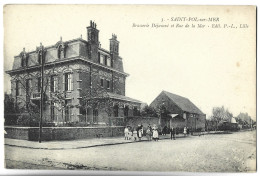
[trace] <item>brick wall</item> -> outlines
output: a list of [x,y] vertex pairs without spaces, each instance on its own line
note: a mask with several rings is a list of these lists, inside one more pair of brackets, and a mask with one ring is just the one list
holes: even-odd
[[[97,133],[98,134],[102,134],[104,138],[105,137],[108,137],[123,136],[124,127],[44,127],[42,131],[42,140],[44,141],[57,140],[71,140],[80,139],[95,138]],[[5,138],[21,139],[25,140],[36,141],[38,140],[39,130],[39,128],[29,127],[5,127],[6,133]]]

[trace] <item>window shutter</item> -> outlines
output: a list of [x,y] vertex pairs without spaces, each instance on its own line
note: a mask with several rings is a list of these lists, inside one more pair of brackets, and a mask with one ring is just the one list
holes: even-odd
[[74,81],[75,83],[73,73],[71,73],[71,90],[73,90],[74,86]]
[[18,95],[21,95],[21,86],[19,81],[18,86]]
[[65,74],[63,74],[62,77],[62,90],[65,91]]
[[107,65],[107,56],[105,56],[105,65]]
[[48,86],[49,92],[51,92],[51,88],[52,80],[52,76],[49,76],[48,81]]
[[59,81],[58,76],[55,76],[54,79],[54,84],[55,82],[54,88],[55,86],[55,91],[59,90],[58,85],[58,79]]
[[98,63],[100,63],[100,53],[98,53]]

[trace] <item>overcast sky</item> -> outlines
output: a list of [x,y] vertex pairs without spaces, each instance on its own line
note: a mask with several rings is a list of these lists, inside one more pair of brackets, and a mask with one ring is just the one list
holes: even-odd
[[[11,70],[13,62],[13,57],[21,52],[24,46],[27,51],[33,51],[42,42],[44,46],[54,45],[62,37],[64,41],[74,39],[82,36],[86,41],[86,28],[91,20],[95,21],[100,32],[99,39],[103,48],[109,50],[109,40],[114,32],[120,42],[119,53],[123,60],[125,72],[129,73],[126,84],[126,95],[150,104],[155,97],[163,90],[188,98],[208,116],[211,115],[212,107],[224,105],[236,116],[241,112],[248,112],[251,117],[256,119],[256,96],[255,21],[255,12],[253,7],[205,7],[179,6],[175,7],[165,6],[86,6],[55,6],[39,5],[37,6],[6,6],[4,10],[4,37],[5,41],[4,56],[4,70]],[[170,19],[172,17],[197,17],[202,18],[217,17],[221,20],[212,24],[221,24],[222,28],[211,28],[212,22],[199,22],[209,27],[201,29],[195,28],[140,28],[132,27],[133,23],[138,24],[188,24],[198,25],[198,22],[171,22],[167,21],[161,22],[161,18]],[[5,91],[10,92],[10,78],[5,74]],[[234,24],[238,29],[223,28],[224,24]],[[249,28],[239,28],[241,24],[247,24]]]

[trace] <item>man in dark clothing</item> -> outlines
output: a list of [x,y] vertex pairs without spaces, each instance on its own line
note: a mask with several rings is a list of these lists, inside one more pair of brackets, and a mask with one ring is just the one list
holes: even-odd
[[176,129],[173,127],[172,126],[170,130],[171,136],[171,140],[174,139],[175,141],[175,137]]

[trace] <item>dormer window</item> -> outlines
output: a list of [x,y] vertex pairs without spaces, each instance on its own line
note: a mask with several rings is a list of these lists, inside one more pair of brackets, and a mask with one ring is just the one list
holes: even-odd
[[98,63],[104,65],[111,67],[112,66],[112,62],[110,57],[106,55],[104,55],[100,53],[98,53]]
[[20,53],[21,63],[21,67],[28,66],[28,55],[25,51],[25,47],[23,50],[24,51]]
[[57,52],[57,57],[60,59],[65,58],[65,47],[62,43],[61,45],[59,45],[57,50],[58,54]]
[[100,64],[104,64],[105,63],[105,59],[104,55],[101,55],[100,60]]
[[56,45],[57,51],[57,55],[58,59],[62,59],[66,57],[66,53],[67,43],[65,43],[62,41],[62,37],[60,37],[60,41],[59,42],[58,41]]

